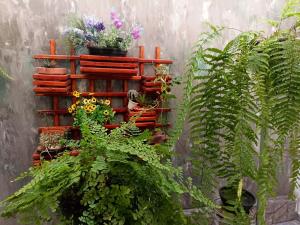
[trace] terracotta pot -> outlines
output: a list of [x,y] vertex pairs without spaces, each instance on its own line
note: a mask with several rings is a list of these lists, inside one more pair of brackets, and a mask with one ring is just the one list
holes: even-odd
[[67,73],[67,69],[65,68],[53,68],[41,67],[37,67],[36,69],[37,73],[42,74],[57,75],[62,75]]
[[32,156],[32,159],[35,160],[40,160],[40,154],[36,153],[35,152]]
[[35,166],[36,167],[41,165],[41,161],[39,160],[34,160],[33,162],[33,166]]
[[150,142],[150,144],[154,145],[156,144],[160,144],[166,141],[168,137],[167,136],[165,133],[161,132],[158,132],[154,134]]
[[70,155],[71,156],[77,156],[81,153],[77,150],[73,150],[69,153]]
[[39,145],[38,147],[37,145],[36,151],[39,153],[46,150],[45,146],[43,146]]

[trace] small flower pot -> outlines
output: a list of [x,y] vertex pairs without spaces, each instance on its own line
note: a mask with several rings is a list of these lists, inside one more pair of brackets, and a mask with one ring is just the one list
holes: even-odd
[[128,110],[132,110],[138,106],[140,104],[131,100],[129,100],[128,103]]
[[37,73],[41,74],[56,75],[63,75],[67,73],[67,69],[65,68],[55,68],[41,67],[37,67],[36,69]]
[[164,143],[166,141],[168,137],[167,136],[164,132],[156,132],[152,137],[150,141],[150,144],[153,145]]
[[[219,194],[223,204],[225,206],[233,207],[234,206],[230,203],[237,199],[237,190],[231,187],[225,187],[227,186],[223,187],[219,190]],[[251,209],[255,204],[256,203],[256,199],[253,194],[243,189],[241,198],[243,207],[246,213],[249,214]],[[225,208],[226,211],[233,212],[226,208]]]
[[71,151],[70,151],[69,155],[71,156],[75,156],[75,157],[79,155],[81,153],[77,150],[73,150]]
[[87,47],[90,55],[94,55],[111,56],[121,56],[123,57],[127,55],[127,51],[125,51],[119,48],[105,48],[91,47]]
[[35,160],[40,160],[40,154],[39,153],[35,153],[32,155],[32,159]]

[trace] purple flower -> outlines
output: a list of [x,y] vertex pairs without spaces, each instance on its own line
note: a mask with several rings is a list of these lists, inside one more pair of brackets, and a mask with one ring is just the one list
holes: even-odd
[[111,19],[113,22],[114,26],[118,29],[119,29],[123,26],[123,22],[119,16],[116,12],[112,11],[111,14]]
[[101,21],[97,21],[95,18],[91,17],[85,17],[84,19],[84,23],[87,28],[90,29],[94,29],[99,32],[105,29],[104,23]]
[[140,38],[141,36],[141,35],[143,28],[140,26],[135,26],[132,30],[131,32],[132,38],[136,40]]
[[99,22],[95,24],[93,25],[95,26],[93,26],[95,30],[97,30],[99,32],[105,30],[105,27],[103,22]]

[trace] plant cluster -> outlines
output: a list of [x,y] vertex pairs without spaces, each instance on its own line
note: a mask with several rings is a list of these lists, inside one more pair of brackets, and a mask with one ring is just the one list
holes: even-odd
[[60,216],[60,224],[117,225],[147,225],[151,224],[163,225],[176,224],[180,225],[187,224],[187,222],[180,205],[180,195],[184,193],[190,193],[194,199],[210,207],[215,207],[214,203],[203,197],[201,192],[192,185],[190,180],[184,182],[181,169],[173,167],[169,159],[155,146],[147,144],[149,132],[140,132],[133,128],[134,124],[128,123],[110,132],[86,114],[83,114],[79,126],[82,134],[82,138],[77,147],[80,153],[76,158],[65,154],[52,161],[43,161],[39,168],[32,168],[20,178],[31,177],[31,181],[18,191],[0,203],[3,208],[2,216],[8,217],[18,214],[24,224],[41,224],[45,221],[50,221],[54,216],[54,212]]
[[141,25],[134,25],[127,29],[125,28],[125,24],[123,19],[115,12],[111,12],[111,18],[112,24],[108,27],[100,20],[91,17],[77,18],[73,18],[69,28],[65,30],[64,35],[66,38],[67,42],[77,49],[84,47],[114,48],[125,50],[129,50],[128,49],[133,41],[138,39],[141,37],[142,29]]
[[40,138],[39,142],[40,146],[42,146],[47,149],[60,149],[62,147],[61,142],[61,138],[62,140],[65,136],[65,134],[64,132],[60,132],[54,131],[56,132],[43,132],[40,134]]
[[72,93],[74,97],[76,97],[77,101],[68,108],[68,112],[73,114],[74,118],[74,126],[78,126],[82,123],[83,117],[87,116],[89,118],[93,120],[102,125],[113,120],[115,113],[110,105],[111,103],[109,99],[104,99],[98,100],[94,97],[89,98],[85,98],[81,97],[81,93],[77,91],[75,91]]

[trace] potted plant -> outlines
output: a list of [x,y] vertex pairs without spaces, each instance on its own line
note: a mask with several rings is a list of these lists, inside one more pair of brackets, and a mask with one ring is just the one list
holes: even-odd
[[56,62],[54,61],[47,60],[43,60],[40,67],[36,67],[36,72],[39,74],[57,75],[65,75],[67,73],[67,69],[66,68],[62,68],[56,67]]
[[[291,157],[291,194],[296,186],[299,174],[300,112],[300,89],[298,84],[300,80],[300,59],[299,55],[300,43],[298,36],[299,28],[299,14],[293,6],[295,1],[288,1],[280,21],[275,23],[275,33],[265,35],[260,32],[242,32],[222,48],[212,48],[212,41],[221,35],[224,28],[212,27],[212,33],[203,33],[187,66],[187,80],[182,108],[179,114],[183,118],[188,115],[191,129],[190,134],[192,140],[193,172],[198,173],[201,181],[199,185],[207,195],[213,197],[212,191],[217,185],[220,179],[225,179],[228,187],[220,189],[220,194],[223,199],[224,204],[233,204],[236,214],[229,218],[224,218],[228,224],[250,224],[250,216],[245,213],[255,203],[254,196],[243,190],[244,180],[247,178],[257,185],[257,218],[258,224],[265,224],[265,216],[268,198],[272,196],[277,179],[277,171],[282,165],[282,159],[287,151]],[[283,31],[280,25],[285,19],[296,15],[296,25]]]
[[126,31],[124,21],[116,12],[111,12],[111,20],[112,24],[106,26],[103,22],[92,17],[74,18],[71,22],[70,27],[65,30],[64,35],[67,42],[78,50],[82,48],[88,48],[89,54],[94,55],[119,56],[126,56],[128,49],[134,40],[138,40],[141,36],[142,29],[140,25],[134,25]]
[[[238,193],[237,189],[231,186],[225,186],[219,189],[219,194],[225,210],[235,213],[235,209],[234,208],[237,201],[238,203],[238,198],[239,198],[237,194]],[[254,195],[248,191],[244,189],[243,189],[241,193],[241,203],[243,208],[248,215],[250,212],[250,211],[256,203],[256,199]]]

